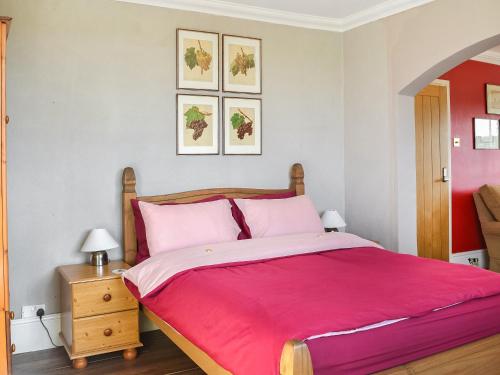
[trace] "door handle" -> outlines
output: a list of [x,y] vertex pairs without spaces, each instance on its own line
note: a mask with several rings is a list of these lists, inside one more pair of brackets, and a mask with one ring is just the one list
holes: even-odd
[[448,182],[449,180],[448,170],[447,167],[443,167],[442,170],[442,182]]

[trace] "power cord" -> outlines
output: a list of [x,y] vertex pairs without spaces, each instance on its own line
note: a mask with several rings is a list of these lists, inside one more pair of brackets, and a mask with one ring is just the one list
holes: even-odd
[[57,345],[55,345],[48,330],[43,321],[42,318],[45,314],[45,313],[44,309],[40,308],[41,309],[38,309],[36,314],[39,318],[41,323],[47,334],[51,343],[54,347],[57,347]]

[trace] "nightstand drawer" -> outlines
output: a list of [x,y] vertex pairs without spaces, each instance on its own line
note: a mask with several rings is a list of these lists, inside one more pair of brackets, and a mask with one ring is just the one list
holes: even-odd
[[97,315],[107,313],[138,308],[138,303],[123,283],[122,279],[111,279],[109,280],[95,281],[91,282],[77,283],[72,285],[73,291],[73,318],[77,318]]
[[74,320],[73,331],[73,350],[75,354],[88,352],[106,350],[104,349],[130,344],[135,344],[139,342],[138,329],[138,310],[131,310],[122,312],[108,314],[78,319]]

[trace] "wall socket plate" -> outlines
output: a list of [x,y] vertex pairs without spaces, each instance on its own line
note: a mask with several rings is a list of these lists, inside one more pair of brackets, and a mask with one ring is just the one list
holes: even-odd
[[22,318],[30,318],[37,317],[36,312],[41,308],[45,310],[46,310],[46,306],[45,304],[41,304],[39,305],[35,305],[23,306],[22,309]]
[[475,257],[469,257],[468,260],[469,264],[475,266],[479,266],[479,258]]

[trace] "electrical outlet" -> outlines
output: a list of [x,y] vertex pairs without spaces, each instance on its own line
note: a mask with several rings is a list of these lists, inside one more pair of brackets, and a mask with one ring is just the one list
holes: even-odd
[[22,318],[28,318],[37,317],[36,313],[38,309],[42,308],[42,309],[46,310],[46,306],[45,304],[42,304],[38,305],[22,306]]
[[468,258],[469,265],[470,264],[474,266],[479,266],[479,258],[475,257],[470,257],[472,258]]

